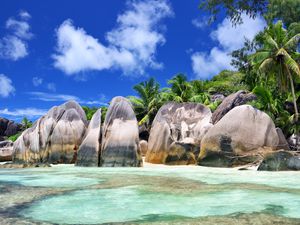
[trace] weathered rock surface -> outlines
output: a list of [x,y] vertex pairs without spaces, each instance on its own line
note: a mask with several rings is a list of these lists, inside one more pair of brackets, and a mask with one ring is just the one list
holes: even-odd
[[144,156],[147,154],[148,148],[148,142],[144,140],[141,140],[139,143],[140,147],[141,155]]
[[274,124],[271,118],[265,113],[256,109],[249,105],[244,105],[242,106],[237,106],[229,112],[217,123],[210,129],[204,137],[201,143],[201,149],[198,161],[199,164],[205,166],[229,167],[235,165],[240,165],[256,161],[260,158],[260,152],[265,152],[264,148],[271,151],[276,149],[279,143],[279,138]]
[[79,148],[77,158],[76,165],[79,166],[95,166],[95,167],[99,166],[101,141],[101,109],[98,109],[94,115],[93,116],[91,120],[84,139],[82,143]]
[[196,164],[197,162],[197,157],[199,154],[200,150],[200,146],[196,146],[195,144],[191,143],[178,142],[174,142],[169,146],[169,151],[164,163],[167,165],[183,165]]
[[12,159],[13,149],[13,142],[8,140],[9,141],[1,141],[0,144],[0,162],[9,161],[13,160]]
[[290,150],[290,148],[288,142],[285,137],[281,129],[280,128],[276,128],[276,131],[278,135],[279,141],[277,148],[279,151],[279,149]]
[[294,134],[290,136],[287,141],[288,141],[289,146],[291,150],[298,151],[300,150],[300,135],[299,135]]
[[4,140],[6,136],[7,137],[14,135],[21,131],[22,131],[23,127],[21,124],[16,123],[13,121],[9,120],[5,118],[1,118],[0,116],[0,134],[1,140]]
[[241,90],[226,97],[214,112],[212,115],[212,123],[215,124],[227,113],[232,109],[237,106],[243,105],[250,101],[257,99],[255,95],[251,93],[247,93],[246,91]]
[[142,160],[139,145],[139,133],[137,120],[134,112],[130,103],[126,98],[122,97],[114,97],[108,109],[103,126],[102,140],[101,155],[101,159],[100,166],[115,167],[126,166],[130,166],[135,167],[142,166]]
[[258,170],[273,171],[277,171],[296,170],[300,170],[300,154],[295,152],[280,150],[281,151],[277,151],[266,154],[261,164],[259,165]]
[[201,104],[193,103],[178,103],[172,102],[166,104],[160,108],[153,122],[148,143],[148,149],[145,160],[150,163],[165,164],[194,164],[195,162],[189,158],[197,158],[197,155],[191,156],[191,154],[195,154],[194,147],[199,146],[203,137],[210,127],[212,126],[210,122],[211,118],[211,113],[210,109]]
[[73,163],[76,161],[77,151],[84,135],[87,122],[85,114],[82,108],[75,101],[69,101],[60,106],[56,106],[50,109],[48,113],[36,121],[31,128],[24,131],[14,144],[14,154],[13,158],[14,162],[25,163]]

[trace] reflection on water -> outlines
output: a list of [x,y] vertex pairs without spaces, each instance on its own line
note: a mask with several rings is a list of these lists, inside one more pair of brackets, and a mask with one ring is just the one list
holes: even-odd
[[36,223],[77,224],[96,224],[116,222],[166,224],[180,224],[184,223],[195,224],[214,224],[218,223],[225,224],[300,224],[300,174],[296,172],[279,172],[275,173],[251,171],[238,171],[234,169],[224,169],[186,166],[180,167],[170,167],[160,166],[140,168],[83,168],[62,165],[50,168],[16,169],[0,170],[0,214],[1,224],[32,224]]

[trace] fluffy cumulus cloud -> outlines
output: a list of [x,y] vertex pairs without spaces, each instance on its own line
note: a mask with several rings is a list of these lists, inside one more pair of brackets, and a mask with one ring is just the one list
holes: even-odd
[[7,34],[1,38],[0,39],[0,58],[5,59],[7,59],[15,61],[28,55],[28,48],[27,41],[31,39],[33,35],[30,31],[30,26],[28,22],[28,21],[31,17],[29,13],[25,11],[21,11],[18,16],[18,19],[13,18],[9,18],[6,22],[5,26],[7,30]]
[[127,3],[127,10],[118,16],[116,27],[105,35],[107,43],[103,44],[96,38],[86,33],[85,29],[75,27],[71,20],[64,21],[57,30],[57,53],[53,55],[55,62],[54,66],[69,75],[91,70],[102,70],[114,68],[121,69],[124,74],[128,74],[140,75],[144,74],[147,67],[154,68],[159,68],[163,65],[157,62],[155,58],[158,46],[165,44],[165,38],[163,34],[163,30],[160,25],[161,20],[174,14],[167,0],[150,0],[146,1],[132,1]]
[[212,48],[209,52],[197,52],[193,53],[191,57],[192,65],[193,70],[197,78],[202,79],[209,79],[218,73],[222,70],[227,69],[232,69],[234,68],[230,65],[231,59],[230,53],[234,50],[241,48],[243,45],[246,38],[252,40],[259,31],[263,30],[266,25],[263,18],[259,17],[252,19],[245,15],[242,14],[243,24],[235,26],[234,27],[228,18],[224,19],[219,25],[217,29],[210,34],[211,39],[217,43],[217,47]]
[[8,77],[3,74],[0,74],[0,97],[5,97],[3,98],[7,97],[15,92],[15,88],[13,87],[12,82]]

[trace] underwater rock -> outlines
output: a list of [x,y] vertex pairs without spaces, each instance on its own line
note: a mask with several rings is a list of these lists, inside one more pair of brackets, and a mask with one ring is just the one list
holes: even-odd
[[139,136],[138,123],[134,112],[130,103],[126,98],[122,97],[116,97],[112,99],[112,100],[107,112],[103,126],[101,156],[100,166],[115,167],[129,167],[127,166],[137,167],[142,166],[142,161],[139,144]]
[[273,152],[266,154],[263,160],[260,165],[259,164],[258,170],[269,171],[277,171],[296,170],[300,170],[300,155],[294,152],[281,150],[279,151]]
[[76,165],[79,166],[93,166],[97,167],[99,164],[100,150],[101,144],[100,146],[101,136],[101,109],[98,109],[90,121],[88,129],[87,129],[85,137],[80,146],[78,151]]
[[14,142],[14,150],[13,161],[20,163],[73,163],[76,161],[77,151],[84,135],[87,122],[85,114],[79,104],[73,101],[69,101],[59,106],[56,106],[50,109],[47,114],[38,119],[33,125],[32,127],[24,131],[20,137]]
[[[193,103],[179,103],[171,102],[162,106],[158,112],[152,124],[148,145],[148,149],[146,157],[146,162],[161,164],[167,163],[168,164],[176,164],[176,156],[178,164],[184,164],[195,163],[187,155],[193,154],[196,152],[188,150],[200,145],[202,139],[206,132],[210,129],[212,125],[210,122],[212,116],[210,109],[201,104]],[[192,146],[193,145],[194,147],[187,148],[187,146]],[[197,159],[197,154],[193,156]]]
[[260,152],[271,151],[276,149],[279,142],[279,138],[274,124],[271,118],[265,113],[248,105],[244,105],[242,106],[237,106],[229,112],[206,133],[201,143],[201,149],[198,161],[199,165],[210,166],[229,167],[235,165],[241,165],[257,161],[261,158]]
[[212,123],[215,124],[227,113],[232,109],[237,106],[239,106],[247,103],[248,102],[256,99],[256,97],[255,95],[251,93],[247,93],[246,91],[241,90],[239,91],[228,96],[227,96],[217,108],[212,115]]

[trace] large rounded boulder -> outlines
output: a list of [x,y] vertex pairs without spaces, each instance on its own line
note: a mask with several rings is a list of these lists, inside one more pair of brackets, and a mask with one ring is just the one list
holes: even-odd
[[179,103],[171,102],[162,106],[158,112],[152,124],[148,145],[148,149],[145,160],[150,163],[178,165],[179,164],[195,164],[198,156],[200,143],[203,137],[208,130],[212,126],[210,122],[212,116],[210,109],[201,104],[193,103]]
[[79,104],[73,101],[70,101],[60,106],[56,106],[50,109],[48,113],[37,120],[32,127],[24,131],[14,144],[14,152],[13,161],[21,163],[75,163],[77,155],[77,151],[80,145],[86,129],[87,122],[85,114]]
[[111,167],[135,167],[142,166],[142,161],[139,144],[139,133],[137,120],[134,112],[130,103],[126,98],[122,97],[115,97],[111,102],[107,112],[103,126],[101,154],[100,166]]
[[101,109],[98,109],[94,115],[93,116],[89,124],[89,126],[86,132],[85,138],[79,148],[78,152],[76,165],[79,166],[86,166],[88,167],[93,166],[97,167],[99,164],[100,150],[101,144],[100,146],[101,136]]
[[200,165],[209,166],[214,166],[227,167],[235,165],[250,163],[260,159],[260,151],[269,150],[275,150],[279,143],[279,138],[274,124],[271,118],[265,113],[248,105],[244,105],[242,106],[237,106],[230,111],[218,122],[210,129],[204,137],[201,143],[201,151],[198,160]]

